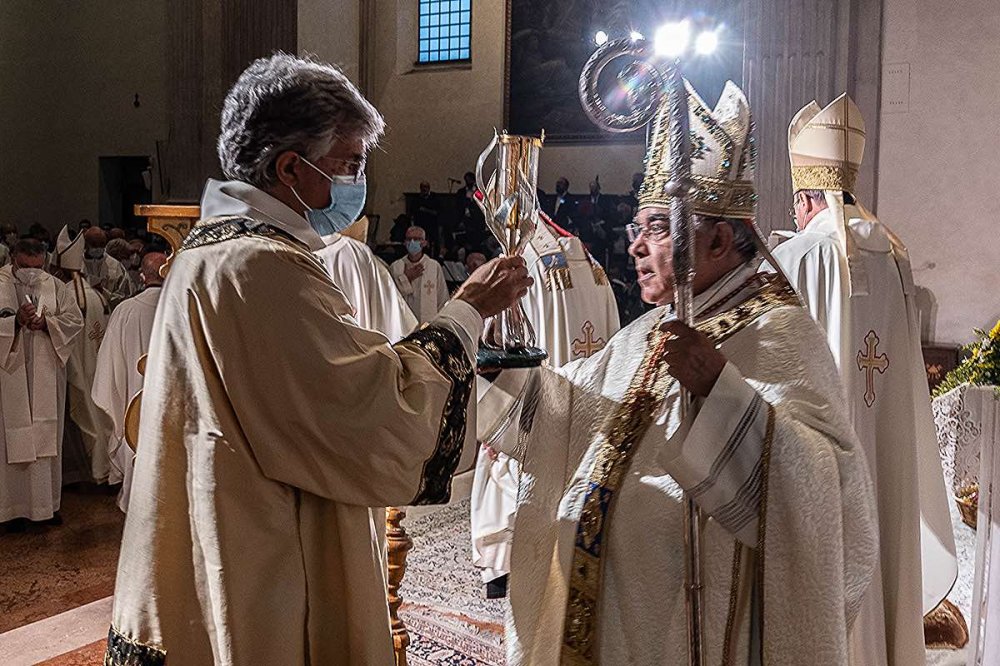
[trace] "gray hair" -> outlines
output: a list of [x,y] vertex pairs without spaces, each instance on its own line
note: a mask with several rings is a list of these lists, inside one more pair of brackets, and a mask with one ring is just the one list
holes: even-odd
[[[815,202],[822,207],[827,207],[826,194],[824,190],[814,189],[803,189],[796,192],[802,194],[807,198]],[[848,205],[855,205],[855,197],[849,192],[843,190],[842,195],[844,199],[844,203]]]
[[339,69],[331,65],[279,52],[269,57],[257,59],[246,68],[226,96],[221,117],[221,129],[217,149],[223,173],[230,179],[241,181],[265,189],[277,182],[275,159],[285,151],[294,151],[311,160],[319,159],[328,152],[336,140],[360,139],[367,150],[376,145],[384,130],[384,119]]
[[697,216],[696,220],[698,224],[712,224],[725,223],[733,230],[733,246],[736,251],[744,261],[749,261],[758,253],[756,234],[752,227],[747,221],[729,218],[724,218]]

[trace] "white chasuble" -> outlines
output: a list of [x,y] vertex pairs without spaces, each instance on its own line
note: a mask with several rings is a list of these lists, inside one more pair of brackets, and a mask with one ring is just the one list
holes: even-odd
[[[849,628],[871,576],[877,548],[873,500],[866,462],[844,412],[834,365],[817,329],[788,286],[775,279],[755,277],[749,263],[696,298],[700,329],[717,342],[729,362],[710,393],[683,424],[679,421],[678,388],[659,361],[665,338],[658,325],[672,317],[666,307],[657,308],[620,331],[599,354],[556,370],[532,371],[516,423],[521,435],[512,453],[523,462],[509,584],[511,608],[507,626],[508,665],[545,666],[560,664],[681,664],[687,662],[682,492],[687,491],[705,511],[702,571],[705,590],[705,663],[840,666],[847,662]],[[481,406],[480,436],[496,413],[487,399]],[[495,388],[520,393],[505,386],[503,373]]]
[[118,507],[127,512],[134,462],[133,452],[125,440],[124,419],[128,403],[143,387],[143,376],[139,373],[137,365],[140,358],[147,353],[161,288],[153,286],[122,302],[110,316],[105,334],[98,353],[91,396],[94,404],[103,411],[113,426],[107,445],[111,466],[108,483],[122,483],[118,498]]
[[350,304],[312,253],[324,245],[300,214],[246,183],[209,181],[201,205],[206,218],[194,227],[174,259],[162,290],[149,350],[137,453],[119,566],[106,664],[113,666],[166,664],[300,664],[362,666],[394,663],[384,571],[371,507],[447,502],[452,472],[475,451],[465,420],[474,418],[473,361],[483,320],[465,301],[452,301],[429,325],[391,346],[383,334],[357,326]]
[[405,256],[392,263],[390,270],[397,286],[419,322],[423,323],[433,318],[448,300],[449,296],[443,270],[439,263],[426,255],[422,255],[419,263],[423,265],[424,269],[423,273],[411,282],[405,275],[405,267],[413,263]]
[[[573,360],[590,357],[599,352],[619,329],[619,318],[616,300],[603,268],[587,251],[579,239],[552,226],[543,217],[524,255],[533,284],[522,303],[535,332],[536,344],[548,353],[547,365],[560,367]],[[471,503],[472,563],[482,569],[483,580],[489,581],[509,572],[511,536],[515,522],[519,469],[517,461],[502,453],[493,458],[484,451],[477,457]],[[513,437],[513,430],[508,430],[504,436]]]
[[[3,458],[0,468],[0,522],[18,518],[46,520],[59,508],[62,473],[61,447],[66,388],[65,364],[82,326],[82,318],[67,287],[47,274],[31,286],[23,284],[13,276],[11,266],[0,267],[0,387],[0,406]],[[38,310],[46,315],[47,330],[35,331],[16,326],[16,312],[27,296],[33,299]]]
[[859,621],[853,663],[866,666],[886,663],[905,666],[924,660],[923,616],[944,600],[957,576],[954,540],[923,362],[912,275],[906,250],[891,231],[860,206],[844,206],[839,195],[828,193],[833,205],[818,214],[807,227],[777,247],[773,254],[825,333],[847,390],[849,413],[868,458],[878,501],[881,565]]
[[398,342],[415,329],[418,322],[400,292],[387,266],[371,252],[367,245],[345,235],[334,234],[322,237],[325,247],[315,253],[326,269],[334,283],[344,294],[355,310],[355,319],[360,326],[383,333],[392,343]]
[[79,337],[67,362],[67,376],[69,387],[69,416],[78,429],[90,468],[84,476],[98,483],[107,483],[111,472],[111,463],[108,443],[113,431],[113,423],[103,411],[95,405],[91,395],[97,363],[98,352],[107,328],[109,308],[108,303],[98,291],[91,287],[79,272],[74,272],[70,285],[84,319],[84,329]]

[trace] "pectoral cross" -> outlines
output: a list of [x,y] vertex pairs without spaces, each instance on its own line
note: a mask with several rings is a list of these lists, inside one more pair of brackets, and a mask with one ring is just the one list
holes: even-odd
[[581,357],[588,358],[605,347],[606,341],[602,338],[594,338],[594,325],[588,320],[582,325],[583,339],[573,339],[572,352],[574,357]]
[[859,350],[857,356],[857,363],[859,370],[866,372],[866,388],[864,399],[868,408],[872,407],[876,397],[874,385],[874,374],[876,370],[883,375],[890,364],[886,354],[876,355],[878,345],[880,341],[874,330],[870,330],[864,338],[867,353],[863,350]]

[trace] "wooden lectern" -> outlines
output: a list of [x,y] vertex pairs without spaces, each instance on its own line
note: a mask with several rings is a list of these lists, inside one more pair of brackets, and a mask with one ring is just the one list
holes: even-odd
[[[407,630],[397,613],[402,601],[398,591],[406,571],[406,556],[414,544],[400,523],[406,514],[400,508],[388,507],[386,514],[387,556],[388,561],[387,582],[387,597],[389,605],[396,666],[407,666],[406,649],[410,642]],[[165,238],[170,246],[171,253],[161,271],[163,278],[168,271],[173,254],[178,251],[185,238],[200,217],[200,207],[196,205],[135,205],[135,215],[148,218],[147,230]],[[125,438],[130,447],[136,452],[138,444],[142,391],[129,402],[125,420]],[[362,218],[342,233],[363,242],[368,226],[368,218]],[[147,358],[143,356],[138,363],[139,373],[144,374]]]

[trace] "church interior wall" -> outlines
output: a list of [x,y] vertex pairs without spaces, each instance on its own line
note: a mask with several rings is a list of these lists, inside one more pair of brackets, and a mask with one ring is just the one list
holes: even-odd
[[[15,221],[23,233],[31,223],[40,222],[55,233],[62,225],[85,217],[97,221],[99,194],[98,156],[155,156],[156,141],[166,139],[166,44],[164,28],[167,0],[92,0],[70,4],[60,0],[21,0],[0,3],[0,178],[0,199],[4,204],[2,221]],[[139,97],[139,107],[133,104],[136,93]]]
[[884,0],[883,67],[877,213],[882,221],[897,231],[908,247],[917,284],[930,290],[936,316],[924,335],[939,343],[964,343],[971,340],[973,327],[991,327],[1000,315],[1000,291],[996,290],[1000,251],[996,213],[992,205],[998,176],[997,156],[1000,152],[1000,136],[994,116],[1000,82],[1000,22],[996,21],[997,0],[962,0],[946,12],[935,0]]
[[[486,147],[495,128],[503,129],[505,34],[505,3],[494,0],[473,0],[471,66],[446,68],[416,67],[417,3],[406,0],[379,2],[371,52],[373,61],[370,98],[385,116],[388,128],[381,150],[370,161],[371,210],[382,216],[381,233],[387,234],[393,217],[404,211],[403,193],[416,191],[421,180],[427,179],[435,191],[448,192],[450,178],[460,180],[465,172],[474,169],[478,155]],[[565,175],[571,182],[571,192],[585,194],[594,175],[600,175],[601,186],[606,193],[628,193],[632,172],[641,171],[643,148],[638,144],[610,144],[597,147],[549,144],[542,150],[538,183],[546,192],[553,192],[556,179]]]

